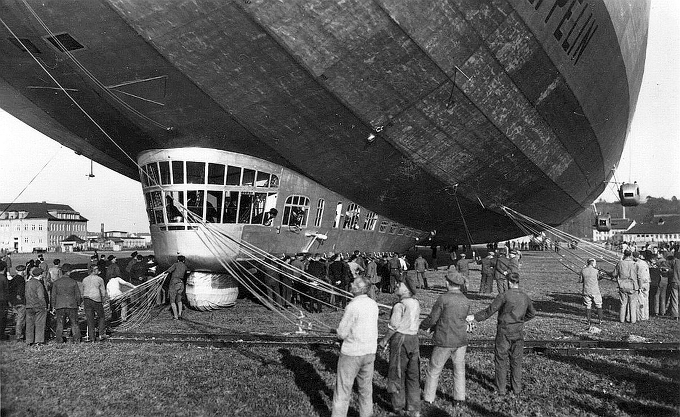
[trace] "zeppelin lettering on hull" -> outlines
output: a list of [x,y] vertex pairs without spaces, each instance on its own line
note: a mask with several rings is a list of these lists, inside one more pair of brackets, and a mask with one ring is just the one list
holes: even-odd
[[553,32],[553,36],[560,44],[563,50],[570,58],[577,65],[586,48],[590,43],[598,28],[592,11],[592,7],[588,1],[582,0],[555,0],[551,6],[548,6],[548,2],[545,2],[545,6],[541,8],[544,4],[544,0],[526,0],[533,5],[535,10],[541,12],[547,12],[544,22],[547,26],[557,21],[557,24]]

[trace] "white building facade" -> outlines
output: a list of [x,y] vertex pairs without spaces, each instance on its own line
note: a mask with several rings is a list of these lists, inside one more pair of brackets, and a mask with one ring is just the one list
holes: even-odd
[[26,203],[0,204],[7,209],[0,213],[0,249],[22,253],[40,251],[55,251],[61,248],[61,241],[72,235],[85,239],[87,232],[87,219],[67,205],[43,202],[41,203]]

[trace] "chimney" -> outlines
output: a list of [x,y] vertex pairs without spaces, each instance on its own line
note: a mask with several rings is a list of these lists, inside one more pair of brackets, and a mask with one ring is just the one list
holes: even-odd
[[101,223],[101,236],[103,237],[105,234],[104,223]]

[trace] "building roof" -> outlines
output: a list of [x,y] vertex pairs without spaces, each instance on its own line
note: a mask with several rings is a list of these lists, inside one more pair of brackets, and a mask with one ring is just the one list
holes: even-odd
[[71,235],[61,241],[64,242],[68,242],[83,243],[86,241],[81,238],[75,235]]
[[680,217],[672,217],[667,219],[660,218],[650,223],[642,223],[636,225],[624,233],[627,234],[680,234]]
[[634,220],[633,219],[623,218],[612,218],[611,221],[611,229],[622,230],[628,230],[634,222]]
[[54,212],[55,211],[70,212],[78,215],[79,219],[67,219],[73,221],[89,221],[68,205],[43,202],[31,202],[29,203],[0,203],[1,210],[5,212],[22,211],[27,212],[25,219],[45,219],[57,221],[62,221],[66,219],[61,219],[50,214],[50,211]]

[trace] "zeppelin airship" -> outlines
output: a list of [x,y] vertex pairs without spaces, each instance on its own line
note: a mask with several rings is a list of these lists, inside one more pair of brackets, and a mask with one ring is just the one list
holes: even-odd
[[[643,0],[167,0],[152,2],[133,0],[1,0],[0,5],[0,108],[77,152],[142,183],[157,260],[169,264],[181,252],[195,270],[218,271],[222,268],[195,232],[197,218],[237,239],[273,253],[292,252],[401,251],[419,242],[477,243],[503,240],[524,234],[499,208],[504,205],[549,225],[558,225],[587,208],[602,193],[619,161],[634,112],[644,68],[650,4]],[[239,259],[237,246],[228,256]]]

